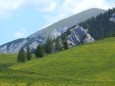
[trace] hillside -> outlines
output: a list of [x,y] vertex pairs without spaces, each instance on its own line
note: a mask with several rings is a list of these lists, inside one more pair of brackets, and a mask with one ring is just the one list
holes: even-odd
[[47,37],[48,36],[52,36],[50,37],[54,38],[58,36],[62,34],[60,33],[66,32],[67,29],[75,25],[76,25],[81,22],[85,21],[90,18],[93,17],[95,17],[101,13],[104,13],[105,11],[105,10],[94,8],[93,8],[82,12],[69,17],[61,20],[46,27],[34,33],[26,38],[22,39],[24,40],[21,39],[15,40],[11,42],[9,42],[0,46],[0,53],[14,53],[18,52],[21,47],[26,48],[28,46],[29,46],[34,50],[37,46],[40,43],[44,43]]
[[33,60],[30,61],[25,63],[16,63],[16,55],[8,54],[1,54],[0,57],[0,69],[1,67],[0,76],[0,84],[4,85],[5,83],[11,85],[11,86],[15,85],[28,86],[114,86],[115,82],[115,66],[114,68],[115,62],[115,39],[114,37],[112,38],[108,38],[98,41],[80,46],[72,48],[71,49],[45,56],[46,57],[39,59],[35,59],[33,56]]
[[84,22],[80,23],[80,27],[81,26],[85,28],[88,28],[89,32],[90,35],[96,40],[102,39],[109,36],[113,36],[111,35],[115,36],[114,33],[115,35],[115,8],[111,9],[110,9],[104,13],[99,15],[98,16],[94,18],[94,17],[89,19]]

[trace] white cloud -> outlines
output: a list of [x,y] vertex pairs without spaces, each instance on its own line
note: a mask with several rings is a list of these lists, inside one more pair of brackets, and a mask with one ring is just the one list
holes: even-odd
[[18,31],[14,32],[13,37],[13,38],[17,39],[18,38],[25,38],[26,36],[25,35],[27,34],[25,34],[27,30],[24,28],[23,28]]
[[23,4],[24,0],[0,0],[0,9],[3,10],[12,10],[16,9],[21,5]]
[[13,11],[21,7],[26,1],[27,0],[0,0],[0,19],[2,19],[10,16],[12,11]]
[[55,10],[57,6],[55,2],[51,2],[48,7],[46,7],[43,9],[42,10],[46,12],[50,12],[55,11]]
[[20,32],[15,32],[13,36],[15,38],[21,38],[25,37],[23,32],[22,32],[18,31]]
[[49,20],[50,20],[50,24],[52,22],[55,22],[61,19],[77,13],[78,13],[87,9],[94,8],[98,8],[105,9],[112,8],[114,6],[114,2],[111,2],[110,0],[110,2],[106,0],[64,0],[62,4],[58,4],[57,2],[57,7],[58,5],[57,9],[55,9],[53,14],[48,14],[50,15],[46,14],[48,15],[44,15],[44,19]]
[[32,1],[33,0],[29,1],[32,2],[30,3],[37,7],[38,11],[45,12],[51,12],[56,10],[57,6],[57,0],[34,0]]
[[107,9],[113,7],[114,0],[112,4],[112,1],[109,2],[108,0],[0,0],[0,18],[2,18],[9,17],[12,13],[14,11],[23,6],[31,7],[38,10],[38,12],[41,12],[39,13],[44,14],[43,16],[45,17],[43,18],[47,20],[45,21],[49,20],[47,21],[51,20],[51,22],[49,23],[54,22],[61,19],[65,17],[67,17],[73,14],[75,14],[84,10],[91,8],[98,8]]
[[45,12],[50,12],[55,11],[56,7],[57,9],[57,3],[56,5],[57,0],[0,0],[0,20],[2,18],[9,17],[10,16],[12,12],[16,10],[22,6],[33,7],[31,8],[35,7],[33,8],[38,9],[38,11]]
[[77,1],[73,0],[65,0],[64,4],[63,5],[63,9],[66,13],[67,11],[68,13],[67,9],[70,11],[68,12],[76,13],[77,13],[90,8],[98,8],[107,9],[112,7],[111,3],[107,2],[109,1],[103,0],[75,0]]

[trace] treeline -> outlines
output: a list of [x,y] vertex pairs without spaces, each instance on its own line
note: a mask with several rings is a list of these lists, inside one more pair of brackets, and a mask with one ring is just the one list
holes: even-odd
[[103,14],[98,15],[97,17],[93,17],[87,20],[86,21],[79,24],[81,26],[88,29],[89,31],[89,32],[93,38],[97,40],[102,39],[106,37],[108,37],[115,36],[115,22],[110,21],[110,17],[111,18],[113,13],[115,13],[115,8],[111,9],[110,9]]
[[[54,40],[50,37],[48,37],[45,43],[46,44],[38,44],[37,48],[36,48],[34,53],[36,57],[37,58],[41,58],[48,54],[55,53],[53,52],[58,52],[64,50],[69,49],[69,46],[67,40],[67,36],[64,32],[60,37],[58,37],[55,39]],[[31,50],[30,47],[26,47],[28,48],[25,50],[22,48],[20,49],[17,57],[17,61],[20,62],[24,62],[28,60],[31,60],[32,56]]]

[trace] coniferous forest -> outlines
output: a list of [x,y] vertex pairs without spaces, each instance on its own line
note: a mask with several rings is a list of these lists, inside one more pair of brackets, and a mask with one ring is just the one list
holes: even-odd
[[115,13],[115,8],[111,9],[110,9],[103,14],[98,15],[97,17],[93,17],[89,19],[84,22],[80,23],[79,25],[87,29],[88,29],[88,30],[92,37],[96,40],[102,39],[106,37],[115,36],[115,22],[111,21],[110,22],[110,18],[111,18],[113,13]]

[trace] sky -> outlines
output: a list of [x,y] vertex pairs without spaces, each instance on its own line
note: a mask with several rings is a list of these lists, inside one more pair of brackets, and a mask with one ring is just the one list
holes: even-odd
[[93,8],[97,8],[106,9],[106,10],[115,6],[115,4],[114,0],[0,0],[0,45],[1,45],[10,41],[20,38],[24,38],[41,29],[46,26],[62,19],[78,13],[83,11],[87,9]]

